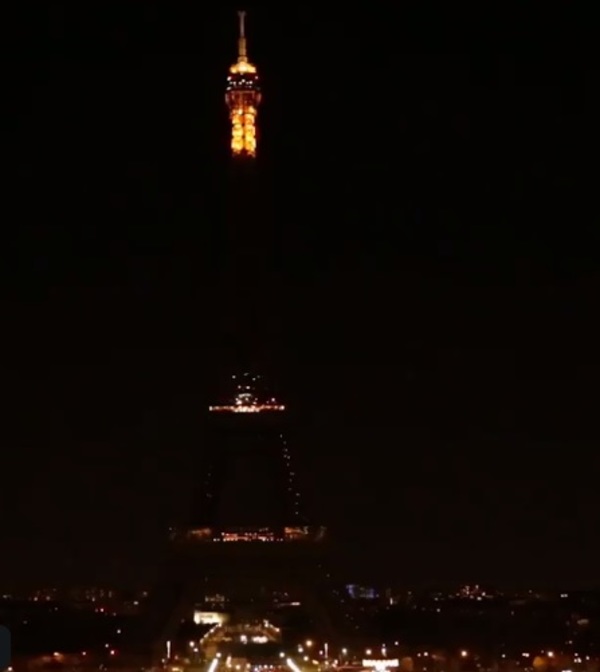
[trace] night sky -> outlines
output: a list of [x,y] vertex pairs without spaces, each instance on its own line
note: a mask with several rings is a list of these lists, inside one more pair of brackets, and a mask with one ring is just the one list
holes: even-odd
[[[261,168],[270,197],[253,204],[275,226],[273,264],[278,268],[280,384],[294,412],[294,440],[306,495],[317,518],[331,525],[344,556],[339,571],[357,578],[377,577],[407,585],[476,579],[501,584],[589,585],[597,581],[600,562],[598,291],[600,287],[594,145],[598,78],[584,17],[545,13],[464,14],[453,4],[447,15],[413,3],[380,3],[327,10],[296,2],[290,9],[248,8],[249,50],[262,75]],[[0,584],[109,580],[122,583],[147,576],[168,526],[184,513],[196,475],[190,465],[203,450],[202,417],[221,364],[214,359],[215,307],[223,293],[217,279],[228,254],[222,236],[224,182],[227,176],[228,127],[223,95],[227,68],[236,57],[236,7],[220,3],[49,3],[8,18],[5,39],[9,49],[3,152],[7,170],[2,236],[2,459]]]

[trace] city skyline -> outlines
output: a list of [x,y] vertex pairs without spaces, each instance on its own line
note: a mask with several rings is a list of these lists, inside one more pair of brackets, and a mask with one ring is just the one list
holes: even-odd
[[[553,52],[558,35],[568,42],[567,21],[524,14],[511,24],[481,13],[479,35],[468,35],[459,17],[430,16],[405,8],[387,14],[309,10],[272,14],[251,10],[252,56],[261,69],[265,98],[260,114],[261,160],[272,196],[264,218],[276,226],[279,280],[271,297],[281,308],[284,397],[296,414],[301,471],[313,481],[317,507],[347,553],[341,574],[401,576],[407,584],[467,579],[497,583],[592,584],[597,581],[598,492],[594,485],[598,458],[592,398],[599,361],[595,345],[596,233],[587,227],[588,183],[581,167],[591,115],[587,94],[593,77],[583,42],[569,54]],[[6,502],[0,530],[12,553],[0,559],[1,576],[42,583],[101,573],[124,582],[149,570],[144,560],[186,508],[189,454],[201,448],[202,415],[218,372],[211,359],[210,316],[225,292],[213,279],[224,260],[222,181],[227,168],[228,130],[222,86],[235,43],[235,9],[167,9],[149,2],[144,8],[85,10],[57,4],[16,20],[11,107],[13,129],[9,191],[3,303],[9,344],[4,353]]]

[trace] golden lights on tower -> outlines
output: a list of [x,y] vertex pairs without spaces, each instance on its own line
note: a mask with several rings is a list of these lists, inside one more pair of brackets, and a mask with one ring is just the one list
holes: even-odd
[[227,80],[226,101],[228,106],[231,125],[231,149],[234,156],[240,156],[255,157],[257,148],[257,133],[256,126],[257,110],[260,103],[261,97],[256,66],[249,62],[247,55],[247,48],[245,32],[245,12],[238,12],[239,18],[238,61],[230,67]]

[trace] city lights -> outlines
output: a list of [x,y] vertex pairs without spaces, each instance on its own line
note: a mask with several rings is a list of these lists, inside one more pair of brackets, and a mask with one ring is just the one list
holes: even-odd
[[362,662],[363,667],[368,668],[374,668],[377,672],[381,672],[389,668],[394,668],[399,666],[399,659],[383,659],[379,660],[369,659],[364,659]]

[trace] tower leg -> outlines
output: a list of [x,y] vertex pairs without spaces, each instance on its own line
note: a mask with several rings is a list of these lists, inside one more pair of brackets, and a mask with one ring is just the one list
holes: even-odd
[[146,602],[139,626],[133,638],[132,647],[140,653],[148,657],[156,664],[165,657],[167,641],[172,641],[176,638],[181,622],[192,615],[194,604],[193,597],[196,593],[197,586],[192,586],[184,579],[177,578],[173,579],[167,574],[164,580],[157,583]]

